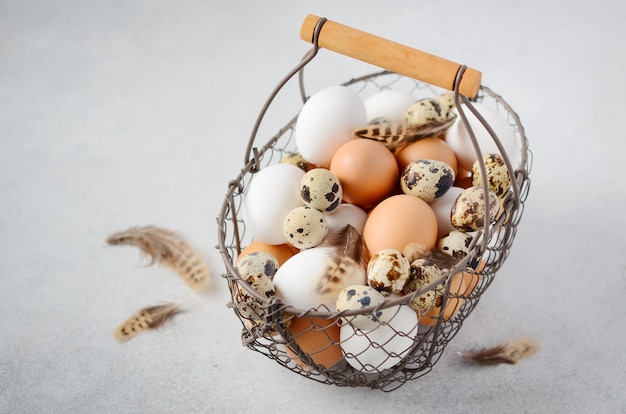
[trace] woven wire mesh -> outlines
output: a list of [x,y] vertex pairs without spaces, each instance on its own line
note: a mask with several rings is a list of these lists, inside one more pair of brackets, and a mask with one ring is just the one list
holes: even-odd
[[[505,260],[512,246],[530,185],[529,176],[532,160],[524,130],[518,116],[502,98],[483,85],[474,101],[490,106],[507,119],[521,148],[521,161],[512,174],[519,187],[519,200],[510,192],[503,205],[505,213],[486,227],[487,243],[484,251],[477,242],[470,254],[444,273],[441,279],[409,295],[387,301],[376,309],[391,309],[396,315],[389,322],[379,324],[380,335],[362,336],[356,330],[341,343],[339,333],[342,328],[342,317],[347,320],[360,312],[334,313],[323,307],[308,310],[289,307],[275,297],[261,297],[238,274],[234,266],[242,249],[254,240],[247,231],[241,212],[243,197],[255,172],[280,161],[286,156],[297,152],[294,135],[297,116],[290,120],[261,147],[254,147],[250,158],[236,178],[231,181],[218,219],[219,248],[226,266],[225,277],[233,297],[232,308],[242,326],[242,344],[274,360],[280,365],[311,380],[339,386],[362,386],[385,391],[391,391],[430,372],[448,344],[458,332],[467,316],[472,312]],[[390,72],[384,71],[349,80],[343,84],[365,97],[387,89],[406,91],[417,98],[437,96],[442,91],[428,84]],[[441,299],[438,307],[419,313],[419,323],[396,331],[394,320],[411,299],[430,291]],[[376,348],[381,356],[374,364],[360,361],[361,353],[346,351],[344,345],[347,340],[360,341],[362,352]],[[392,347],[387,346],[393,341],[403,344]]]

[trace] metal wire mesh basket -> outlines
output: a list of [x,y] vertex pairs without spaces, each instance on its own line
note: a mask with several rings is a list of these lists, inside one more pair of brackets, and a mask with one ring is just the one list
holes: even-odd
[[[226,267],[225,279],[228,283],[233,299],[231,305],[242,326],[242,341],[245,346],[264,355],[290,370],[315,381],[340,386],[360,386],[389,391],[430,372],[447,345],[458,332],[464,321],[474,309],[509,254],[529,189],[531,158],[524,130],[518,116],[501,97],[485,86],[479,84],[470,98],[465,97],[460,86],[467,68],[460,65],[455,69],[451,85],[443,87],[453,91],[461,121],[471,130],[461,106],[471,111],[475,102],[491,106],[506,119],[518,142],[520,150],[518,165],[511,165],[511,158],[503,151],[512,182],[511,188],[501,201],[501,214],[475,233],[468,254],[443,271],[438,280],[412,293],[389,297],[384,303],[356,311],[331,311],[323,306],[312,309],[297,309],[284,303],[275,295],[262,295],[240,276],[235,265],[240,254],[253,240],[247,229],[241,213],[243,199],[254,174],[297,151],[294,136],[297,114],[261,147],[255,147],[255,139],[262,119],[274,98],[294,75],[298,74],[303,104],[307,99],[303,79],[303,69],[316,55],[321,44],[322,30],[327,21],[310,15],[304,23],[311,26],[313,47],[296,67],[282,80],[269,97],[257,120],[247,146],[243,168],[238,176],[228,183],[228,189],[218,217],[218,246]],[[342,84],[364,96],[387,89],[403,90],[417,97],[438,95],[438,86],[400,73],[396,70],[384,70],[352,79]],[[368,335],[355,330],[346,337],[341,331],[351,317],[372,314],[386,309],[393,315]],[[392,320],[403,318],[405,312],[417,312],[408,306],[412,299],[430,292],[440,298],[438,305],[418,314],[417,322],[401,328]],[[373,362],[364,355],[373,349],[378,353]],[[454,281],[464,280],[462,289]],[[493,138],[500,146],[497,135],[492,131]],[[350,348],[345,345],[348,341],[354,342]],[[475,114],[489,128],[485,120]]]

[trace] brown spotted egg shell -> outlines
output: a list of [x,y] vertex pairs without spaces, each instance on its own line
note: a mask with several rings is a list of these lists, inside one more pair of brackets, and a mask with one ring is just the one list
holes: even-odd
[[262,251],[254,251],[238,259],[235,267],[241,277],[245,279],[248,275],[255,274],[262,274],[266,276],[271,280],[275,274],[279,266],[278,260],[270,253]]
[[[451,224],[456,228],[464,232],[470,232],[482,229],[485,225],[484,221],[485,215],[485,204],[484,188],[472,186],[466,189],[458,196],[451,209]],[[491,191],[487,190],[489,202],[489,221],[492,222],[497,215],[499,207],[498,197]]]
[[[427,259],[418,259],[411,263],[411,275],[404,289],[405,294],[410,294],[416,292],[422,288],[436,282],[441,276],[441,271],[435,263]],[[431,289],[412,299],[409,304],[412,308],[418,311],[427,311],[433,307],[440,304],[442,296],[441,292],[435,289]]]
[[304,203],[308,206],[327,213],[331,213],[335,211],[341,203],[343,195],[342,187],[338,178],[329,170],[322,168],[315,168],[305,173],[300,182],[300,195]]
[[[504,159],[500,154],[495,153],[484,155],[483,162],[487,176],[488,188],[499,197],[503,197],[507,193],[511,186],[511,177],[509,173],[508,168]],[[472,184],[475,186],[483,186],[482,175],[480,165],[478,160],[473,164],[472,171]]]
[[[276,294],[272,279],[277,271],[279,264],[278,260],[271,254],[263,251],[254,251],[240,258],[237,262],[235,267],[240,276],[244,279],[252,290],[264,298],[269,299]],[[264,326],[265,309],[264,304],[258,301],[241,284],[235,283],[233,291],[233,297],[235,304],[235,308],[241,317],[245,327],[248,331]],[[271,336],[279,334],[275,327],[268,327],[268,331]],[[291,320],[285,317],[283,323],[288,327]]]
[[[379,305],[385,301],[385,297],[377,290],[367,285],[352,285],[345,288],[339,295],[336,302],[336,307],[337,311],[342,311],[361,310]],[[361,313],[343,317],[342,321],[346,323],[350,323],[355,329],[368,330],[376,328],[382,322],[388,322],[393,316],[392,308],[376,309],[370,313]]]
[[438,250],[455,258],[461,259],[469,254],[469,247],[473,239],[472,235],[457,230],[453,230],[440,239],[437,246]]
[[410,264],[400,251],[393,249],[382,249],[375,253],[368,262],[367,271],[368,284],[370,286],[383,294],[393,294],[398,293],[402,290],[410,275]]
[[454,170],[449,165],[442,161],[431,159],[421,159],[408,164],[404,170],[401,177],[401,188],[404,193],[416,196],[429,203],[442,196],[453,186],[455,178]]
[[283,230],[288,243],[299,249],[306,249],[314,247],[322,243],[328,232],[328,224],[322,212],[316,209],[306,206],[300,206],[290,211],[285,218],[283,225]]
[[[279,266],[278,262],[271,254],[264,252],[252,252],[241,259],[237,261],[235,268],[243,280],[245,280],[251,289],[262,297],[269,298],[275,295],[275,291],[272,280]],[[239,284],[235,284],[234,291],[234,298],[240,314],[246,318],[257,319],[263,315],[263,311],[262,304],[257,301],[246,289]]]
[[419,126],[434,122],[439,122],[443,121],[447,118],[448,114],[447,108],[444,107],[439,99],[435,98],[425,98],[417,101],[408,108],[405,119],[405,123],[410,126]]

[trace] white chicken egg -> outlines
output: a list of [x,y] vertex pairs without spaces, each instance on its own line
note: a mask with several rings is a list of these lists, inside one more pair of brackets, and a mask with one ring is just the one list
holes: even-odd
[[295,208],[303,204],[299,194],[299,183],[305,172],[294,165],[281,163],[268,166],[253,175],[249,185],[243,196],[242,209],[244,221],[248,230],[256,240],[273,245],[286,243],[286,238],[283,229],[283,222],[288,213]]
[[347,225],[350,225],[356,229],[358,233],[362,235],[364,226],[367,219],[367,213],[361,208],[355,205],[346,203],[342,203],[332,214],[328,213],[324,213],[329,229],[329,236],[336,233]]
[[[502,115],[487,105],[480,103],[474,103],[473,105],[497,135],[512,163],[515,169],[519,161],[519,152],[517,140],[512,127]],[[447,131],[445,139],[457,156],[458,162],[465,170],[471,171],[473,164],[478,158],[466,127],[459,116],[453,124]],[[487,130],[471,111],[463,106],[464,112],[467,116],[468,122],[476,138],[482,153],[483,154],[495,153],[500,154],[498,147]]]
[[319,167],[328,167],[335,151],[342,145],[352,139],[352,130],[366,124],[366,110],[362,99],[356,92],[344,86],[334,85],[325,88],[312,95],[304,104],[298,116],[295,131],[295,141],[301,155],[305,160]]
[[290,258],[280,266],[274,277],[273,281],[277,296],[286,304],[302,310],[314,308],[323,305],[330,311],[335,311],[337,299],[340,293],[345,287],[358,284],[366,285],[366,275],[364,267],[348,256],[338,254],[337,248],[328,246],[318,246],[310,249],[303,250]]
[[402,123],[408,108],[417,100],[412,95],[406,92],[398,90],[384,90],[364,99],[364,102],[367,114],[367,123],[373,123],[377,121],[383,122]]
[[442,237],[446,234],[457,229],[452,225],[450,216],[452,207],[458,197],[464,190],[462,187],[451,187],[445,194],[431,202],[429,205],[435,214],[438,226],[438,238]]
[[342,325],[340,331],[341,347],[347,362],[354,368],[361,371],[371,373],[380,372],[397,364],[408,354],[414,344],[418,329],[418,318],[416,312],[407,306],[399,305],[388,308],[394,316],[386,323],[382,324],[371,330],[360,330],[349,324]]

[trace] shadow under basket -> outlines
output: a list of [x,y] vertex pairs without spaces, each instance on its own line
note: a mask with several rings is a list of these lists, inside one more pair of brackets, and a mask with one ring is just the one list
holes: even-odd
[[[503,152],[512,181],[511,189],[501,199],[500,214],[473,235],[470,253],[443,270],[439,279],[410,294],[389,297],[383,304],[360,310],[337,312],[322,306],[312,309],[297,309],[284,303],[277,295],[262,296],[239,276],[235,265],[242,251],[253,242],[242,216],[242,202],[247,189],[255,173],[270,165],[278,163],[287,156],[298,152],[294,136],[299,108],[294,109],[295,116],[264,144],[258,147],[254,144],[259,125],[274,98],[294,75],[299,75],[299,85],[303,103],[307,100],[303,80],[303,68],[315,57],[322,42],[325,19],[317,20],[312,38],[313,47],[300,62],[278,85],[268,99],[258,118],[247,147],[243,167],[239,175],[229,182],[227,192],[218,217],[218,248],[224,260],[226,270],[225,277],[234,300],[230,305],[243,327],[241,339],[244,345],[264,355],[290,370],[312,380],[338,386],[363,387],[391,391],[430,372],[494,278],[510,252],[528,192],[531,157],[523,127],[518,116],[501,97],[482,84],[470,99],[458,92],[465,66],[456,71],[451,88],[442,88],[453,91],[460,122],[471,130],[463,111],[471,110],[476,102],[489,107],[506,119],[517,141],[518,153],[512,156]],[[439,96],[441,87],[389,70],[384,70],[346,81],[343,85],[366,97],[385,90],[405,91],[417,99]],[[353,328],[348,320],[382,311],[387,312],[388,317],[374,328],[363,331]],[[411,300],[430,294],[438,299],[428,309],[418,310],[410,306]],[[488,130],[487,121],[476,115]],[[491,132],[494,142],[499,143],[498,136]]]

